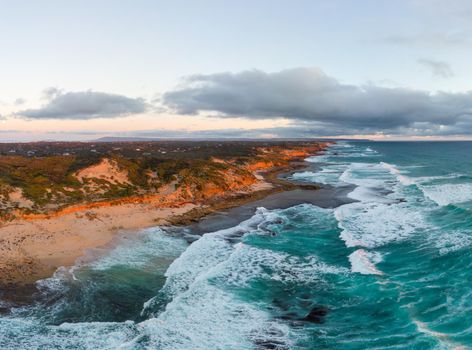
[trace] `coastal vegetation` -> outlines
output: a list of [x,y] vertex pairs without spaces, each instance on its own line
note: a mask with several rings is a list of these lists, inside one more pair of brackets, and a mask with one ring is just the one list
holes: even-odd
[[0,218],[6,221],[25,214],[42,214],[54,212],[73,205],[147,196],[161,196],[163,202],[176,201],[193,201],[223,195],[228,191],[236,191],[246,189],[258,181],[255,172],[267,168],[284,165],[295,157],[305,156],[319,149],[321,143],[304,141],[279,141],[267,142],[245,141],[143,141],[139,142],[112,142],[90,143],[47,142],[20,144],[0,144]]

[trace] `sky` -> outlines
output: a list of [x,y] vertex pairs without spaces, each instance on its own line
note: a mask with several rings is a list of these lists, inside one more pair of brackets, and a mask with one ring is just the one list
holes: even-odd
[[0,0],[0,141],[75,140],[91,140],[105,136],[170,137],[243,137],[260,138],[283,137],[342,137],[382,139],[472,139],[472,2],[467,0],[292,0],[187,0],[126,0],[122,1]]

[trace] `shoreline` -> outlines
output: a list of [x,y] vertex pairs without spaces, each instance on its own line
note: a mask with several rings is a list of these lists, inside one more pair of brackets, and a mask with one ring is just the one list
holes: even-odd
[[322,208],[335,208],[342,205],[355,202],[346,195],[353,190],[354,186],[336,187],[325,185],[301,182],[287,179],[288,176],[297,171],[307,169],[314,170],[318,165],[305,162],[299,162],[291,169],[287,169],[274,172],[271,176],[279,183],[290,185],[284,190],[270,193],[260,198],[255,198],[239,205],[220,209],[212,212],[194,221],[188,221],[183,224],[189,228],[191,234],[201,235],[205,233],[212,232],[233,227],[253,216],[258,207],[263,207],[270,210],[277,209],[283,209],[302,204],[310,204],[318,206]]
[[151,201],[141,201],[110,206],[93,205],[93,210],[86,206],[83,212],[73,209],[59,215],[53,214],[31,219],[19,219],[0,227],[0,285],[2,289],[9,289],[21,286],[32,285],[35,281],[52,276],[59,266],[71,266],[84,255],[88,249],[107,247],[121,231],[131,231],[156,226],[182,226],[197,227],[201,221],[207,224],[218,217],[221,222],[228,223],[228,220],[221,220],[222,213],[226,212],[234,218],[246,217],[253,206],[261,206],[261,203],[301,203],[309,201],[308,192],[312,194],[319,191],[321,195],[326,190],[317,185],[292,182],[279,177],[283,174],[288,174],[309,166],[308,163],[296,158],[283,167],[275,167],[254,173],[259,181],[246,191],[230,192],[227,196],[212,198],[206,201],[181,203],[172,206],[162,207]]
[[305,189],[301,188],[270,194],[261,199],[252,201],[236,207],[228,208],[228,210],[214,212],[187,226],[192,234],[200,235],[206,233],[233,227],[246,220],[252,217],[258,207],[263,207],[270,210],[277,209],[283,209],[302,204],[310,204],[325,208],[334,208],[353,201],[345,196],[351,191],[350,187],[339,189],[331,187],[322,187],[316,190]]

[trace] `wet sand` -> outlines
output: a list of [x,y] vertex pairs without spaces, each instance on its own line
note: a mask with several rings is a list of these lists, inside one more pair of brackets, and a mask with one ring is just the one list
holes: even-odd
[[271,194],[264,198],[224,211],[215,212],[201,219],[197,222],[188,226],[190,233],[200,235],[205,233],[233,227],[253,216],[257,208],[262,207],[269,209],[283,209],[306,203],[315,205],[324,208],[334,208],[353,201],[346,196],[353,189],[350,187],[337,188],[326,186],[317,190],[298,189]]
[[[302,171],[308,171],[317,172],[321,164],[302,161],[298,162],[292,162],[293,169],[289,171],[276,172],[273,174],[272,181],[280,184],[289,183],[295,186],[301,186],[299,188],[271,194],[263,198],[226,210],[218,211],[203,217],[198,222],[188,225],[189,233],[199,235],[236,226],[241,222],[248,219],[254,215],[257,208],[262,207],[270,210],[275,209],[283,209],[302,204],[311,204],[324,208],[335,208],[341,205],[354,202],[346,195],[353,190],[355,186],[349,185],[342,187],[336,187],[308,182],[292,180],[291,174]],[[311,186],[319,187],[316,189],[307,189]]]

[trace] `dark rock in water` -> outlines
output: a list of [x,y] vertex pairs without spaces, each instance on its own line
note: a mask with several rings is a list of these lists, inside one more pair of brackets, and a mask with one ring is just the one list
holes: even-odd
[[264,341],[256,341],[255,344],[257,347],[257,349],[272,350],[282,349],[281,346],[282,344],[276,343],[278,342]]
[[280,329],[274,328],[269,328],[262,334],[255,334],[253,341],[256,346],[256,349],[265,350],[287,350],[289,349],[286,343],[281,339],[285,335]]
[[312,297],[313,296],[307,293],[302,293],[304,294],[301,294],[299,298],[302,299],[311,299]]
[[276,224],[283,224],[284,222],[285,221],[281,218],[276,218],[273,223]]
[[286,314],[280,317],[280,319],[285,320],[298,320],[299,318],[299,316],[295,313],[286,313]]
[[288,350],[288,348],[286,344],[280,340],[274,339],[256,339],[255,338],[254,343],[255,344],[257,349],[266,350],[283,350],[287,349]]
[[319,324],[324,322],[324,318],[327,314],[329,310],[325,307],[321,306],[317,306],[312,309],[309,313],[303,320],[308,322],[315,323]]
[[269,228],[269,224],[265,224],[263,225],[259,225],[258,229],[264,234],[267,235],[274,236],[278,235],[273,230]]
[[282,337],[284,334],[280,329],[272,327],[273,328],[269,328],[266,332],[266,334],[271,336],[274,337]]
[[[305,317],[301,317],[299,313],[290,311],[292,305],[288,305],[285,301],[276,298],[272,300],[273,305],[279,309],[283,313],[281,316],[277,316],[277,318],[282,320],[287,321],[292,324],[299,324],[305,322],[315,323],[320,324],[324,323],[326,316],[329,310],[326,306],[316,306],[312,307],[309,313]],[[298,305],[307,308],[311,307],[312,303],[308,294],[304,294],[299,298],[301,299],[298,303]]]

